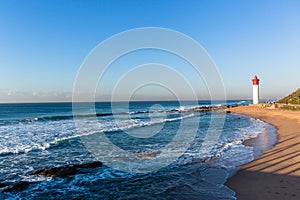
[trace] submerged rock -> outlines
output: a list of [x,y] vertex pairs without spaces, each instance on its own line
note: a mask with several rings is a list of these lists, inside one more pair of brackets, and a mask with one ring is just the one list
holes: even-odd
[[138,153],[134,154],[139,157],[150,157],[154,158],[155,157],[162,152],[160,151],[152,151],[154,152],[150,152]]
[[[102,162],[96,161],[94,162],[82,164],[70,165],[59,167],[54,167],[42,169],[35,170],[30,173],[32,175],[40,175],[50,177],[61,177],[61,178],[77,174],[79,174],[88,173],[80,170],[81,169],[85,169],[97,168],[102,166]],[[22,182],[18,182],[11,185],[9,185],[5,183],[0,183],[0,188],[4,188],[1,193],[8,192],[9,192],[21,190],[24,190],[32,183],[28,181],[20,181]]]
[[50,168],[35,170],[30,173],[32,175],[41,175],[51,177],[66,177],[72,175],[73,175],[81,173],[80,171],[75,168],[77,167],[71,166],[65,166],[61,167],[58,167]]
[[30,182],[26,181],[20,181],[22,182],[15,183],[11,185],[2,191],[3,193],[6,192],[10,192],[20,190],[25,190],[30,184]]
[[96,161],[94,162],[82,164],[73,165],[74,167],[79,168],[95,168],[102,167],[102,162],[98,161]]
[[2,188],[8,186],[8,185],[4,183],[0,183],[0,188]]
[[73,175],[87,173],[79,169],[86,168],[97,168],[102,166],[102,163],[98,161],[96,161],[94,162],[82,164],[70,165],[60,167],[56,167],[41,169],[32,171],[30,174],[33,175],[40,175],[50,177],[60,177],[62,178]]

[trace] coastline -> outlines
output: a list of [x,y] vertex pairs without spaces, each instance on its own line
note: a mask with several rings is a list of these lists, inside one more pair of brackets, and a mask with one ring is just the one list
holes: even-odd
[[263,199],[299,199],[300,195],[300,125],[300,112],[277,109],[273,109],[263,108],[259,106],[249,105],[251,106],[241,106],[228,109],[233,113],[248,115],[259,119],[276,127],[277,129],[277,140],[274,146],[268,150],[264,150],[260,156],[255,158],[253,161],[244,165],[240,166],[238,172],[230,178],[227,181],[225,185],[234,190],[236,194],[237,199],[245,200],[256,199],[256,200]]

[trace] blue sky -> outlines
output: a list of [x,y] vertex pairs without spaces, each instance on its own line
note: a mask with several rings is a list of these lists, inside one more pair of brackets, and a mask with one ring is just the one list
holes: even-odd
[[[73,84],[80,66],[89,53],[101,42],[115,34],[134,28],[149,27],[161,27],[176,30],[192,38],[205,48],[219,69],[225,88],[228,99],[240,99],[251,98],[251,79],[256,74],[261,78],[261,97],[273,99],[285,96],[300,86],[300,1],[296,0],[247,1],[221,0],[217,1],[211,0],[204,1],[194,0],[183,1],[169,0],[154,0],[150,1],[142,0],[118,1],[114,0],[100,1],[63,1],[59,0],[41,1],[1,0],[0,5],[0,102],[45,101],[71,101]],[[197,88],[199,83],[200,98],[208,98],[203,81],[182,69],[180,63],[174,59],[168,64],[185,74],[186,78]],[[110,91],[114,83],[111,79],[119,79],[113,74],[120,74],[117,66],[104,79],[105,83],[100,84],[97,97],[104,100]],[[162,90],[148,89],[141,91],[144,99],[159,98],[168,100],[169,96],[161,96]],[[145,52],[137,58],[146,63],[154,60],[148,56],[157,54],[150,51],[149,55]],[[123,62],[128,68],[134,67],[135,59],[133,55]],[[158,52],[157,62],[166,60],[167,56]],[[124,88],[126,92],[126,83]]]

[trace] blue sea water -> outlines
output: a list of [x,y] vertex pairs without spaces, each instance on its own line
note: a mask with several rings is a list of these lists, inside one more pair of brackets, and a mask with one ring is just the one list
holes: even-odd
[[[237,166],[250,162],[254,157],[254,152],[252,146],[244,146],[243,142],[248,139],[257,137],[261,133],[275,132],[275,128],[259,120],[252,120],[247,116],[221,113],[202,109],[206,106],[245,105],[250,101],[236,101],[218,102],[213,104],[209,101],[189,102],[163,101],[141,102],[130,102],[128,108],[126,102],[114,103],[114,110],[110,102],[94,103],[94,110],[86,110],[86,103],[76,103],[77,108],[82,108],[82,112],[73,117],[72,103],[46,103],[0,104],[0,184],[4,185],[0,190],[4,190],[7,186],[20,181],[28,181],[32,183],[24,190],[0,193],[0,199],[143,199],[235,199],[235,192],[223,185],[227,178],[235,172]],[[91,162],[97,160],[104,162],[103,167],[91,170],[87,173],[63,178],[54,178],[35,175],[29,175],[32,170]],[[105,144],[100,140],[105,137],[111,142]],[[212,119],[225,123],[212,123]],[[184,136],[177,139],[178,133]],[[180,151],[182,146],[187,147]],[[116,148],[110,148],[108,144]]]

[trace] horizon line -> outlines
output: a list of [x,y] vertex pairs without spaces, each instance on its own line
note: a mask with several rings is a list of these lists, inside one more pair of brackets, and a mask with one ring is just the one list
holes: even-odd
[[[170,102],[174,101],[173,102],[177,101],[180,102],[180,101],[172,99],[168,100],[133,100],[129,101],[125,100],[111,101],[103,100],[105,101],[79,101],[75,102],[71,101],[20,101],[4,102],[0,102],[0,104],[26,104],[43,103],[109,103],[114,102],[116,103],[121,102],[119,103],[128,102]],[[182,100],[183,102],[202,101],[244,101],[253,100],[250,98],[246,98],[244,99],[214,99],[216,100],[206,99],[192,100],[188,99],[186,100]],[[274,99],[259,99],[262,101],[274,101]]]

